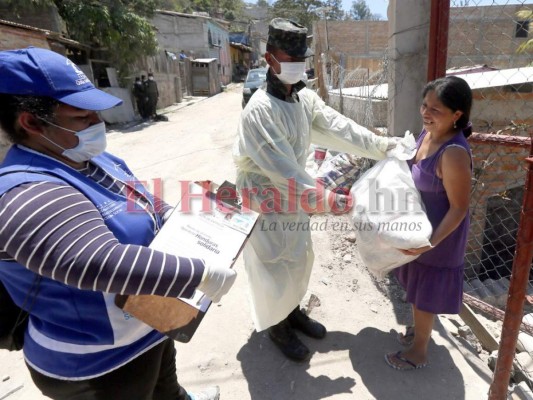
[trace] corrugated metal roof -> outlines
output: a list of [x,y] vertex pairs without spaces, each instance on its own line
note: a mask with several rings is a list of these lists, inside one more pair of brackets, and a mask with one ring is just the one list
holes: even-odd
[[[533,67],[518,68],[499,70],[477,72],[473,73],[457,74],[468,83],[472,90],[479,89],[519,84],[533,82]],[[381,99],[388,99],[388,84],[375,85],[346,88],[342,88],[342,94],[348,96]],[[333,94],[339,94],[339,88],[328,91]]]

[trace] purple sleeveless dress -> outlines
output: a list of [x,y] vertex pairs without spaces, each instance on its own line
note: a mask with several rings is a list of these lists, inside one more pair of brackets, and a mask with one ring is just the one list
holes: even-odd
[[[407,301],[413,304],[420,310],[436,314],[455,314],[459,313],[462,301],[463,286],[464,259],[469,226],[469,213],[453,232],[434,248],[422,254],[415,260],[396,269],[395,274],[401,284],[407,292]],[[444,144],[432,155],[416,163],[412,160],[410,164],[412,174],[416,187],[420,192],[428,218],[435,230],[442,220],[449,209],[449,203],[446,192],[441,179],[437,177],[436,170],[439,159],[446,148],[450,146],[458,146],[466,149],[471,158],[471,151],[466,139],[462,133],[458,134]],[[423,130],[417,141],[417,151],[427,131]]]

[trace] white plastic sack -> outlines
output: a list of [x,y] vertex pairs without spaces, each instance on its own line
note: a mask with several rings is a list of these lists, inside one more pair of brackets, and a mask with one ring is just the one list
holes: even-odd
[[[398,249],[418,248],[430,245],[429,239],[432,233],[432,226],[425,213],[420,194],[416,188],[406,161],[394,157],[390,157],[379,162],[365,173],[352,187],[350,191],[354,199],[355,204],[350,213],[355,232],[358,250],[363,261],[369,270],[378,278],[382,278],[393,269],[411,261],[419,257],[403,255]],[[399,150],[396,156],[412,158],[415,154],[409,153],[407,145],[403,150]],[[412,141],[406,136],[406,142]]]

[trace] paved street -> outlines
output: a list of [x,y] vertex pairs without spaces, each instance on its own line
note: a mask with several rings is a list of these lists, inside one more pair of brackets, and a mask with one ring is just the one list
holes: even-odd
[[[383,360],[383,355],[400,347],[390,329],[398,329],[407,322],[408,308],[387,285],[376,283],[360,263],[355,246],[346,240],[347,233],[316,230],[313,234],[316,258],[309,291],[320,299],[320,305],[314,308],[311,315],[324,323],[329,329],[328,337],[321,341],[302,338],[314,353],[310,363],[299,364],[286,360],[263,333],[254,332],[246,296],[246,279],[241,258],[235,266],[239,276],[232,290],[219,304],[212,306],[191,342],[187,344],[177,343],[178,375],[183,386],[192,390],[215,384],[221,385],[221,400],[312,400],[325,399],[390,400],[427,399],[478,400],[486,398],[492,372],[467,348],[460,344],[441,323],[437,323],[430,348],[432,365],[419,371],[398,372],[388,367]],[[163,199],[172,204],[178,200],[180,181],[208,179],[218,182],[234,180],[235,174],[231,154],[238,118],[241,111],[241,87],[237,85],[218,95],[168,112],[169,121],[141,124],[125,130],[111,132],[108,136],[108,150],[126,160],[131,169],[140,179],[147,180],[155,191],[159,190],[156,182],[161,181]],[[0,399],[19,400],[39,400],[44,398],[33,386],[24,367],[21,353],[10,353],[2,351],[0,355],[0,377],[10,377],[0,384]],[[345,218],[341,216],[317,216],[315,221],[322,222]],[[20,388],[4,398],[10,386],[15,389]]]

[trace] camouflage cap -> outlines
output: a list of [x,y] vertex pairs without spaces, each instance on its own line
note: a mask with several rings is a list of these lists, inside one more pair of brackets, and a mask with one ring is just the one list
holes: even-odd
[[307,46],[307,28],[297,23],[287,19],[281,18],[274,18],[269,25],[269,31],[267,44],[277,48],[285,52],[289,55],[295,57],[308,57],[314,54]]

